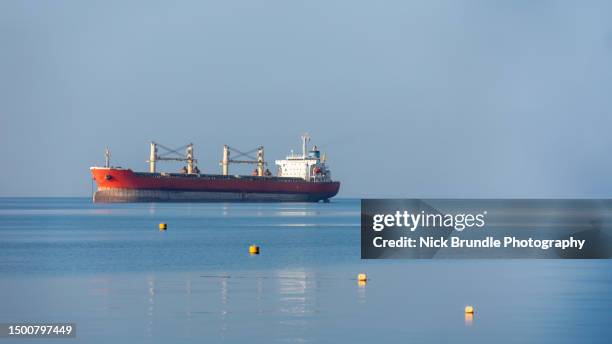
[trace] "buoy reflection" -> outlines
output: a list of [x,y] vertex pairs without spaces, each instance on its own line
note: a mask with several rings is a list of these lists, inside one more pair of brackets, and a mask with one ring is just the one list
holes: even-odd
[[465,313],[465,326],[470,327],[473,325],[474,315],[473,313]]

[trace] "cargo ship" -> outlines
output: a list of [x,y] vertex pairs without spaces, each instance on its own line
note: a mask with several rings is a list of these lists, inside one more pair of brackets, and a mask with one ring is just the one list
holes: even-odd
[[[310,138],[306,133],[302,138],[302,154],[292,153],[283,160],[276,160],[277,172],[274,176],[267,167],[267,163],[264,159],[264,148],[260,146],[246,153],[224,144],[221,164],[221,174],[210,174],[200,173],[194,154],[194,145],[190,144],[177,149],[171,149],[155,142],[150,143],[149,172],[136,172],[130,169],[110,166],[110,151],[106,149],[105,166],[95,166],[90,168],[97,188],[93,195],[93,202],[275,202],[327,202],[339,192],[340,182],[331,180],[331,172],[326,163],[326,158],[315,145],[308,151],[307,146]],[[157,172],[157,164],[162,161],[177,161],[187,163],[178,173]],[[251,175],[229,175],[230,164],[252,164],[257,166]],[[181,153],[181,149],[186,149],[185,154]]]

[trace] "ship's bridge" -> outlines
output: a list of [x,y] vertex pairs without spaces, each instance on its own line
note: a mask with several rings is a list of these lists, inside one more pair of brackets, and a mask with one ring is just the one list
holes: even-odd
[[293,152],[283,160],[276,160],[275,163],[278,167],[278,176],[283,177],[290,177],[301,178],[308,181],[319,182],[326,182],[331,181],[331,172],[327,167],[325,163],[325,156],[321,157],[321,153],[315,145],[310,151],[306,152],[306,145],[310,138],[307,135],[302,136],[303,144],[302,155],[295,155]]

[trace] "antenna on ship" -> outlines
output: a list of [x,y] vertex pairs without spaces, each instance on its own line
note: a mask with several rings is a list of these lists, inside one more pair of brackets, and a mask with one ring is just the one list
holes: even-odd
[[110,151],[108,145],[105,150],[105,167],[108,168],[110,167],[110,158],[111,156]]
[[302,150],[303,154],[302,155],[304,160],[306,158],[307,144],[310,141],[310,137],[308,133],[306,132],[301,136],[302,140]]

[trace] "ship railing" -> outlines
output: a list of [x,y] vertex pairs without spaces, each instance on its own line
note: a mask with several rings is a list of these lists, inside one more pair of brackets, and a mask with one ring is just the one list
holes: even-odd
[[238,179],[243,180],[260,180],[264,179],[269,180],[273,180],[279,182],[295,182],[304,181],[304,179],[295,177],[264,176],[236,175],[229,175],[207,174],[191,174],[175,173],[159,172],[155,173],[145,172],[134,172],[135,175],[147,176],[155,178],[195,178],[207,180],[234,180]]

